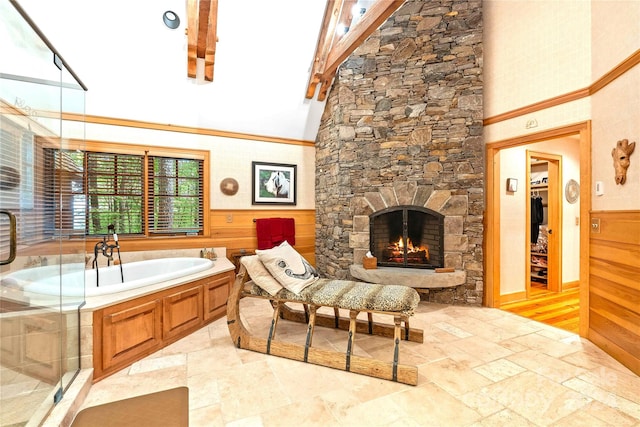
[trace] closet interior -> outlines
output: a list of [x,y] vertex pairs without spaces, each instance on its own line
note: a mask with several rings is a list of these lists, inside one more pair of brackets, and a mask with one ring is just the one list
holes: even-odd
[[547,287],[548,265],[548,241],[547,237],[548,221],[548,162],[532,158],[530,167],[531,171],[530,183],[531,195],[531,266],[530,270],[531,286],[536,285],[542,287]]

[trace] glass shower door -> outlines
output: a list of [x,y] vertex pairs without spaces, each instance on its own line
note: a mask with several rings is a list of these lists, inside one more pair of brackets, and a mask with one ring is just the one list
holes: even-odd
[[60,185],[61,181],[55,179],[55,166],[51,162],[53,150],[64,147],[71,136],[84,140],[84,126],[64,125],[63,115],[67,112],[84,114],[84,88],[65,67],[64,62],[14,1],[0,4],[0,45],[2,49],[2,60],[0,64],[0,408],[0,426],[19,425],[38,425],[61,398],[80,367],[79,334],[79,310],[84,300],[84,295],[69,296],[65,289],[69,277],[83,273],[85,248],[84,230],[66,229],[65,215],[59,202],[53,198],[53,185]]

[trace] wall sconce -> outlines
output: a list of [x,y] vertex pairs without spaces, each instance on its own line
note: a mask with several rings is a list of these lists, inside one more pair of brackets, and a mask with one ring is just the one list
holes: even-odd
[[176,29],[178,28],[180,24],[180,20],[177,14],[176,14],[172,11],[169,10],[163,13],[163,21],[166,26],[171,29]]
[[517,186],[518,182],[517,179],[513,178],[508,178],[507,181],[507,191],[510,192],[516,192],[517,190]]

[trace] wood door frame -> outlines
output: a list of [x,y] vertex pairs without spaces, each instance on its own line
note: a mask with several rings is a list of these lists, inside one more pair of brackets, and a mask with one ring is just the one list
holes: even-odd
[[483,305],[496,308],[500,307],[500,204],[501,186],[499,170],[500,164],[499,153],[503,149],[530,144],[556,138],[579,135],[580,153],[580,236],[580,335],[586,337],[589,323],[588,314],[589,284],[589,216],[591,205],[591,120],[575,124],[486,144],[486,208],[484,222],[484,296]]
[[[535,158],[547,162],[548,166],[548,206],[547,215],[548,221],[547,228],[551,231],[548,240],[547,277],[547,290],[554,292],[562,292],[562,286],[562,193],[559,181],[562,176],[562,156],[538,151],[526,150],[527,166],[527,180],[526,185],[527,193],[531,192],[530,178],[531,174],[531,159]],[[526,298],[530,299],[531,281],[530,273],[531,267],[531,198],[526,198],[526,212],[527,224],[525,238],[525,250]]]

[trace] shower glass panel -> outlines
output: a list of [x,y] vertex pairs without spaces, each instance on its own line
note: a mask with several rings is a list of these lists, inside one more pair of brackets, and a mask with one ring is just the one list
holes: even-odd
[[80,369],[79,311],[84,302],[84,292],[68,292],[69,288],[84,286],[85,251],[84,224],[66,220],[75,217],[68,210],[84,211],[81,195],[66,205],[52,197],[54,185],[77,185],[75,180],[62,176],[66,170],[53,162],[52,150],[58,148],[83,148],[85,88],[68,68],[64,61],[15,1],[0,2],[0,44],[2,48],[2,60],[0,64],[0,408],[0,426],[19,425],[39,425],[64,394]]

